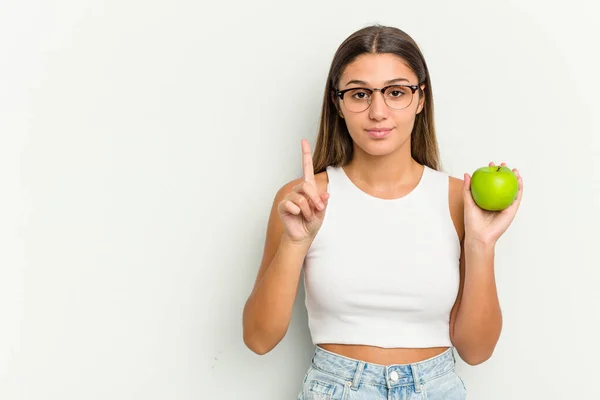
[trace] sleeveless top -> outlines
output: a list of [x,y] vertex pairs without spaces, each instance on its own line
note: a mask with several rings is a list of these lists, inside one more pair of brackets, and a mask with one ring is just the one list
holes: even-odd
[[410,193],[400,198],[388,200],[374,197],[361,190],[351,181],[342,167],[327,167],[329,199],[324,221],[309,250],[303,264],[303,272],[309,327],[313,343],[359,344],[389,348],[401,347],[410,348],[439,347],[451,346],[449,327],[450,313],[458,293],[460,277],[459,267],[460,242],[450,214],[449,201],[449,175],[426,166],[418,184]]

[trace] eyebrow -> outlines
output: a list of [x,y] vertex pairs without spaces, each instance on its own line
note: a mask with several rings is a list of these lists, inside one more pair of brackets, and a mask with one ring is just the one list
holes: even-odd
[[[389,80],[384,83],[386,85],[388,85],[394,83],[403,81],[406,82],[410,82],[408,79],[404,78],[394,78],[396,79]],[[347,82],[346,85],[347,86],[351,84],[368,85],[368,83],[364,81],[360,80],[351,80]]]

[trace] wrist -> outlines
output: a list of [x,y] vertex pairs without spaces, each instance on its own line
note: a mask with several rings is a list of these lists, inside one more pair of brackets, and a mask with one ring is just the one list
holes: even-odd
[[464,240],[464,246],[465,250],[468,250],[480,252],[487,252],[495,250],[496,241],[482,238],[478,238],[467,234]]
[[313,240],[312,238],[301,240],[295,240],[291,238],[284,232],[281,239],[280,246],[284,248],[288,248],[294,250],[307,252],[311,245]]

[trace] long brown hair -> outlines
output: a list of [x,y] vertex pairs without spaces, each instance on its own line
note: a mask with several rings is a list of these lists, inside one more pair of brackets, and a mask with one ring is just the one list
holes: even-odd
[[[353,142],[344,120],[339,115],[333,92],[337,86],[345,67],[362,54],[378,54],[389,53],[394,54],[402,58],[417,76],[419,85],[425,84],[426,97],[423,109],[416,117],[411,134],[411,155],[419,163],[436,170],[440,170],[439,152],[435,129],[433,113],[433,96],[429,72],[424,58],[416,42],[405,32],[397,28],[378,25],[373,25],[361,29],[350,35],[338,48],[331,64],[324,93],[319,130],[313,156],[315,174],[324,171],[327,166],[343,166],[353,158]],[[419,95],[423,94],[419,87]]]

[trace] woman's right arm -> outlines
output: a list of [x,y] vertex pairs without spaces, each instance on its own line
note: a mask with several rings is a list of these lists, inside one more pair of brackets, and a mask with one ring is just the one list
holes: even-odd
[[258,354],[264,354],[270,351],[282,340],[288,329],[301,275],[303,262],[311,243],[297,243],[293,241],[286,235],[277,210],[277,205],[291,189],[292,182],[280,189],[276,196],[270,215],[268,224],[263,257],[258,273],[253,290],[246,303],[243,315],[243,327],[244,341],[248,348]]
[[243,313],[243,333],[244,343],[257,354],[265,354],[274,348],[285,336],[291,319],[293,306],[297,294],[303,263],[312,242],[323,222],[329,196],[326,190],[318,190],[313,170],[313,163],[308,141],[302,140],[303,178],[288,183],[277,192],[272,206],[268,223],[263,256],[253,289],[245,305]]

